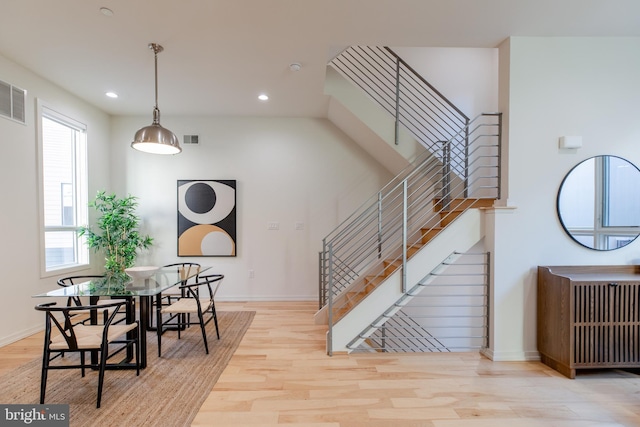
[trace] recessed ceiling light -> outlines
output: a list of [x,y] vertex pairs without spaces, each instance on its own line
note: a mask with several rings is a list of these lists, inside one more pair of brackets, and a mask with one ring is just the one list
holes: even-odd
[[259,100],[263,101],[267,101],[269,98],[269,96],[265,94],[260,94],[258,97]]
[[114,13],[111,9],[104,7],[102,7],[99,9],[102,14],[106,16],[110,17],[114,15]]
[[118,94],[114,92],[107,92],[104,94],[108,97],[113,98],[118,98]]

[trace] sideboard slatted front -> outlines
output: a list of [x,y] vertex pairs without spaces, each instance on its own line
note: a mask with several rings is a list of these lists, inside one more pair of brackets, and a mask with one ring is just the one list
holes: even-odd
[[[640,368],[640,316],[638,309],[640,298],[640,275],[634,272],[623,271],[619,273],[610,270],[615,266],[598,267],[606,271],[593,273],[590,269],[596,267],[538,267],[538,347],[542,361],[570,378],[575,378],[576,369],[611,368]],[[629,269],[636,266],[621,266]]]

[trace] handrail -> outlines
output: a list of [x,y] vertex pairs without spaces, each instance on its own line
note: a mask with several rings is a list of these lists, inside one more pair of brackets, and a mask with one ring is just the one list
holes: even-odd
[[433,86],[400,57],[389,47],[384,48],[389,52],[410,71],[414,75],[416,79],[419,79],[422,83],[426,85],[444,101],[462,117],[468,120],[469,118],[454,104],[449,100],[442,94]]
[[398,131],[400,124],[412,133],[429,151],[436,152],[439,141],[449,141],[458,130],[468,124],[469,118],[388,47],[353,46],[344,50],[328,63],[346,78],[359,87],[373,100],[395,118],[396,142],[398,138]]

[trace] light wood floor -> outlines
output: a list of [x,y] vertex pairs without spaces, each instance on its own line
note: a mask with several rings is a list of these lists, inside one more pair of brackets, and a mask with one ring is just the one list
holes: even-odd
[[[493,362],[475,353],[385,354],[325,355],[325,328],[313,324],[314,302],[261,303],[219,303],[219,310],[256,310],[256,317],[235,354],[195,418],[193,426],[240,426],[267,427],[277,425],[331,427],[343,426],[364,427],[398,426],[469,427],[585,427],[640,426],[640,376],[617,370],[579,372],[576,380],[570,380],[538,362]],[[0,374],[41,354],[43,336],[39,334],[0,349]]]

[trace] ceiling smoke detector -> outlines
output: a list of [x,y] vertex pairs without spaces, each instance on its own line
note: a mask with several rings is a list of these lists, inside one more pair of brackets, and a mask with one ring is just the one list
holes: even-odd
[[296,72],[301,70],[301,64],[299,63],[292,63],[289,65],[289,69],[292,71]]

